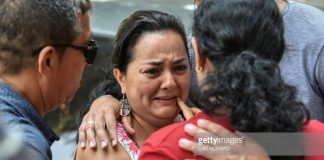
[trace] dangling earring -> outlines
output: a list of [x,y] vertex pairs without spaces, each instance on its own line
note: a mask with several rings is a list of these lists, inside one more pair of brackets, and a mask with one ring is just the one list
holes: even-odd
[[123,96],[121,100],[120,99],[121,109],[119,111],[120,116],[124,116],[122,117],[128,116],[131,110],[131,108],[128,102],[127,98],[125,98],[125,94],[123,94]]

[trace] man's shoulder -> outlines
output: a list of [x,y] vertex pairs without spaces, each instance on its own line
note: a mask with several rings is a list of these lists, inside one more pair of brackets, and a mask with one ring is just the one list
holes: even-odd
[[50,148],[49,144],[46,139],[38,128],[32,123],[28,117],[24,117],[24,115],[19,112],[19,110],[10,104],[3,101],[0,101],[0,121],[3,125],[4,123],[8,129],[11,128],[18,129],[22,136],[23,147],[24,149],[22,150],[28,150],[29,153],[30,151],[30,157],[34,157],[31,159],[48,159],[47,153],[48,154],[49,154]]
[[3,84],[0,84],[0,90],[1,88],[0,95],[0,114],[5,115],[9,115],[13,116],[24,117],[23,115],[24,109],[23,110],[20,108],[25,108],[25,107],[30,105],[18,95],[11,89]]
[[305,16],[315,15],[323,17],[324,15],[323,11],[318,8],[315,7],[310,5],[299,2],[293,1],[288,1],[287,6],[288,12],[292,13],[293,14],[301,14]]
[[13,111],[15,110],[14,108],[16,107],[13,107],[14,103],[13,105],[14,100],[7,98],[4,96],[0,94],[0,107],[1,111],[4,110],[2,111],[6,110],[9,111],[9,110]]
[[285,33],[286,39],[288,35],[288,40],[286,40],[287,42],[292,41],[296,41],[296,37],[297,38],[297,42],[301,43],[305,41],[310,41],[315,42],[318,40],[322,39],[324,32],[323,28],[324,22],[324,12],[319,9],[309,5],[293,1],[289,1],[286,6],[283,12],[283,18],[285,25]]
[[8,130],[12,128],[16,129],[16,132],[19,132],[21,137],[20,141],[21,145],[20,150],[18,155],[17,153],[17,159],[36,160],[47,160],[51,159],[52,154],[50,148],[50,147],[47,141],[39,131],[35,128],[27,124],[16,123],[14,124],[9,124],[6,126]]
[[[31,122],[28,117],[25,116],[22,110],[19,110],[19,104],[16,103],[9,99],[4,99],[3,96],[0,99],[0,122],[10,126],[19,126],[23,129],[22,125],[23,126],[27,126],[32,125]],[[22,126],[20,126],[21,124]]]
[[10,104],[5,102],[0,99],[0,117],[1,123],[10,124],[19,124],[19,122],[20,120],[24,120],[25,118],[15,107]]
[[42,134],[36,126],[30,121],[28,117],[25,117],[21,114],[14,108],[12,106],[1,103],[0,104],[0,122],[11,128],[15,128],[19,129],[27,140],[25,141],[31,141],[40,142],[44,141],[47,143],[45,139]]

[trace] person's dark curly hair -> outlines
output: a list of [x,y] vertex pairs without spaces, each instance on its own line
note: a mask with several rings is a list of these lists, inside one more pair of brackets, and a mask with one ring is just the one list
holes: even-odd
[[251,51],[244,51],[235,56],[229,56],[222,59],[222,62],[218,64],[216,73],[211,73],[203,85],[210,86],[203,90],[204,94],[201,94],[199,101],[202,106],[202,110],[208,114],[214,116],[221,110],[226,111],[230,118],[232,127],[240,131],[247,132],[293,132],[300,131],[304,120],[307,114],[307,111],[302,103],[296,101],[295,92],[295,88],[285,84],[281,77],[276,63],[272,61],[261,58]]
[[[309,114],[305,106],[300,102],[296,101],[296,89],[284,83],[279,70],[278,65],[283,53],[284,48],[283,29],[283,23],[280,13],[274,0],[203,0],[194,14],[193,34],[197,41],[200,55],[206,57],[208,61],[214,68],[207,76],[200,87],[200,89],[196,88],[196,94],[191,98],[200,106],[204,113],[214,117],[225,113],[229,118],[231,126],[237,130],[244,132],[297,132],[301,131],[304,124],[308,122],[309,118]],[[304,157],[281,157],[275,156],[270,159],[301,159]]]
[[308,122],[309,116],[308,111],[302,103],[296,101],[295,88],[284,83],[278,68],[278,63],[282,56],[284,48],[283,31],[283,25],[281,16],[276,4],[273,0],[203,0],[195,12],[194,17],[193,33],[198,43],[198,47],[201,55],[207,57],[215,69],[207,76],[200,92],[193,98],[205,113],[212,116],[217,116],[222,110],[229,115],[231,126],[240,131],[249,132],[294,132],[301,131],[304,122]]

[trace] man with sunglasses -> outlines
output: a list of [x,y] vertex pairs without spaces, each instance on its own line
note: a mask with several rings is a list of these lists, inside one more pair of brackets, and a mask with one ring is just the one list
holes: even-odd
[[[88,12],[91,7],[89,0],[61,0],[57,1],[49,0],[2,0],[0,3],[0,89],[0,122],[4,124],[9,128],[19,129],[23,136],[23,153],[18,156],[27,155],[29,159],[38,160],[52,159],[50,147],[53,142],[59,138],[49,127],[42,118],[46,113],[56,108],[62,104],[71,101],[80,85],[80,81],[86,64],[92,64],[96,55],[97,47],[95,41],[89,39],[90,35],[89,20]],[[26,159],[26,157],[15,157],[12,159]]]

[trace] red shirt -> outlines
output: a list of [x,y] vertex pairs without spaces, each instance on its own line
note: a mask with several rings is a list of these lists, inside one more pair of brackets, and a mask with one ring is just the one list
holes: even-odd
[[[140,160],[173,160],[195,159],[200,160],[205,159],[202,157],[193,155],[193,153],[184,150],[179,147],[178,143],[181,138],[185,138],[193,141],[193,138],[184,132],[184,126],[189,123],[197,125],[197,119],[206,119],[210,121],[220,125],[232,132],[236,131],[232,128],[230,126],[228,118],[223,117],[216,119],[210,117],[203,113],[199,113],[190,119],[181,123],[174,124],[163,128],[152,134],[146,141],[142,147],[139,159]],[[319,122],[316,120],[310,120],[308,125],[303,128],[303,132],[324,133],[324,124]],[[324,160],[324,156],[305,156],[303,160]]]
[[[319,133],[323,134],[323,140],[324,138],[324,124],[316,120],[313,120],[309,121],[308,125],[303,128],[303,132],[306,133]],[[320,156],[306,156],[305,155],[304,160],[324,160],[324,156],[322,155]],[[324,153],[324,148],[320,148],[323,150],[323,155]],[[320,145],[323,146],[324,144]],[[307,141],[306,142],[307,144]]]
[[217,119],[208,116],[202,113],[198,113],[197,115],[188,120],[181,123],[173,124],[163,128],[159,130],[154,133],[147,139],[142,148],[140,155],[140,160],[168,160],[172,159],[173,160],[196,159],[200,160],[205,158],[193,155],[193,153],[184,150],[179,147],[178,142],[181,138],[185,138],[193,141],[193,138],[184,132],[184,126],[189,123],[197,125],[197,119],[205,119],[218,124],[233,132],[235,131],[230,127],[229,120],[225,116]]

